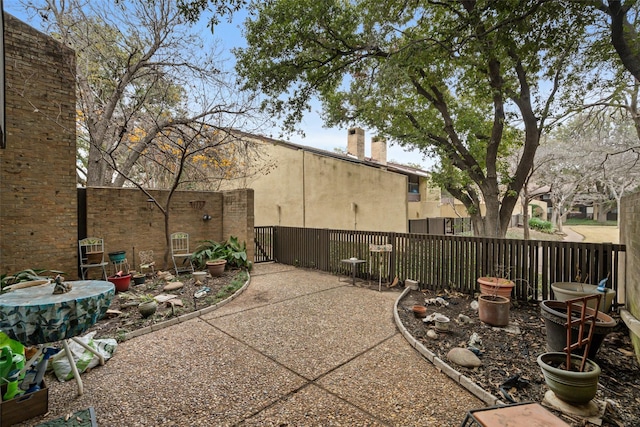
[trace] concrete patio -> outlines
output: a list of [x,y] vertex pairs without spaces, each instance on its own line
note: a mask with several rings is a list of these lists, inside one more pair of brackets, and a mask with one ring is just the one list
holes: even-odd
[[49,413],[21,425],[32,425],[93,406],[99,426],[192,426],[245,425],[458,426],[469,409],[483,407],[484,403],[434,367],[411,347],[398,331],[393,320],[393,306],[400,293],[396,291],[379,292],[342,282],[334,275],[276,264],[257,264],[254,269],[249,287],[239,297],[217,310],[197,318],[120,343],[114,357],[105,365],[83,375],[85,391],[83,396],[76,396],[76,381],[61,383],[49,375]]

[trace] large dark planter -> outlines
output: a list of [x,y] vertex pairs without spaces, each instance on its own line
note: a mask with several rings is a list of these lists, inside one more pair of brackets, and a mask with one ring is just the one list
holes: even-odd
[[588,359],[585,365],[585,372],[579,372],[578,370],[583,358],[572,354],[571,361],[572,370],[561,369],[557,367],[566,362],[566,354],[559,352],[542,353],[537,359],[537,363],[541,367],[546,384],[555,394],[559,399],[572,404],[583,404],[588,402],[594,398],[596,394],[598,386],[598,381],[601,371],[600,367],[594,362]]
[[508,298],[502,296],[480,295],[478,298],[478,314],[481,321],[492,326],[507,326],[509,322],[510,302]]
[[[547,350],[553,352],[562,352],[566,345],[566,330],[564,325],[567,321],[567,311],[565,302],[550,300],[545,300],[541,302],[541,314],[545,321]],[[606,335],[613,330],[617,323],[613,318],[602,312],[598,312],[596,320],[596,325],[588,354],[588,358],[594,358],[598,350]],[[577,325],[572,328],[572,342],[576,342],[578,335],[578,327]],[[572,318],[577,319],[580,314],[580,311],[572,311]],[[593,314],[594,309],[587,307],[587,314]],[[576,349],[573,353],[582,354],[583,349]]]

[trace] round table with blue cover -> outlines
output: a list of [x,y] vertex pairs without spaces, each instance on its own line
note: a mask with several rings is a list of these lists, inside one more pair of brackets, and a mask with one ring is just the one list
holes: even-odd
[[53,294],[55,283],[13,290],[0,295],[0,329],[13,339],[25,345],[41,345],[61,341],[69,359],[76,378],[78,382],[79,394],[82,394],[82,385],[79,375],[75,369],[75,365],[66,340],[70,338],[96,354],[94,350],[88,347],[75,338],[84,332],[104,316],[115,294],[115,286],[109,281],[83,280],[65,283],[73,285],[71,291],[61,294]]

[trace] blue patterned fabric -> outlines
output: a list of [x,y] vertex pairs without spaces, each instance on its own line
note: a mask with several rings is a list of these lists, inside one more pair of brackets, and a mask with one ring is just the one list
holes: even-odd
[[72,284],[72,291],[62,294],[53,295],[54,283],[50,284],[15,290],[0,295],[0,329],[13,339],[18,341],[25,345],[34,345],[54,342],[74,337],[81,334],[103,317],[110,305],[115,293],[114,285],[107,281],[83,280],[84,281],[66,282]]

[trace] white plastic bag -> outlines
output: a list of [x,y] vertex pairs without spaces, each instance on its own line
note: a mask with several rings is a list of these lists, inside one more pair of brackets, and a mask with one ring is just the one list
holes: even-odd
[[[99,365],[99,357],[73,340],[68,340],[68,345],[72,355],[79,374],[83,373],[88,369]],[[96,332],[92,332],[78,339],[102,355],[105,361],[111,358],[117,347],[117,342],[113,339],[92,339]],[[50,362],[55,374],[59,381],[73,380],[74,376],[65,351],[63,349],[52,357]]]

